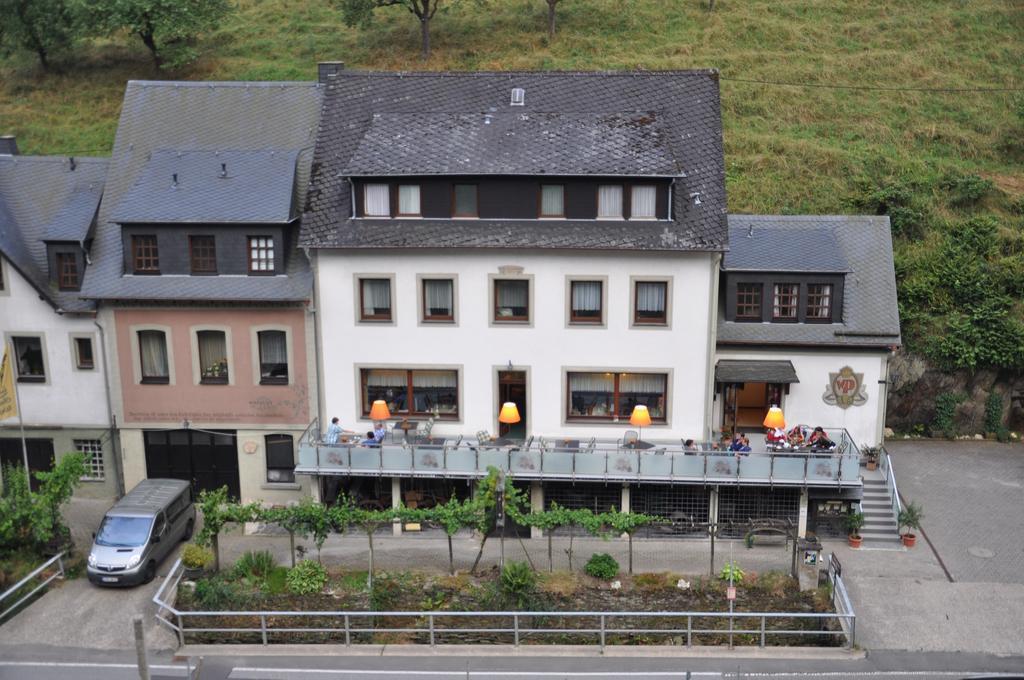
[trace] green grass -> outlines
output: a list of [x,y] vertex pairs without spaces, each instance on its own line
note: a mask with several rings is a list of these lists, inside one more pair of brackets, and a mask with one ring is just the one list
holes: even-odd
[[[155,74],[143,46],[129,36],[87,44],[62,63],[63,73],[43,75],[29,55],[17,55],[0,64],[0,132],[15,133],[25,153],[109,154],[125,81],[133,78],[237,79],[314,79],[317,60],[343,59],[351,69],[653,69],[714,67],[720,69],[729,203],[730,212],[799,213],[854,213],[865,185],[896,177],[923,180],[926,202],[935,221],[963,217],[964,212],[950,209],[934,182],[952,170],[993,180],[998,194],[984,207],[1018,235],[1021,221],[1006,208],[1024,195],[1024,117],[1017,114],[1019,94],[860,91],[761,85],[734,81],[729,78],[809,83],[952,88],[1024,86],[1024,12],[1014,0],[845,0],[801,0],[718,0],[712,14],[697,0],[561,0],[557,38],[549,43],[544,31],[545,3],[541,0],[509,0],[481,5],[463,0],[432,22],[434,57],[420,62],[418,26],[413,16],[398,7],[379,11],[374,26],[364,30],[346,28],[329,1],[239,0],[237,12],[216,32],[200,40],[201,59],[185,72]],[[896,250],[908,254],[935,241],[936,221],[919,244],[899,242]]]

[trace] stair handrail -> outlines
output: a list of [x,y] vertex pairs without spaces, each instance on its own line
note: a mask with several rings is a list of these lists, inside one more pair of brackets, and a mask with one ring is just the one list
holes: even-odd
[[881,468],[891,500],[892,507],[898,523],[898,515],[902,510],[902,505],[900,499],[894,471],[890,455],[883,445],[880,447],[882,455],[880,456]]

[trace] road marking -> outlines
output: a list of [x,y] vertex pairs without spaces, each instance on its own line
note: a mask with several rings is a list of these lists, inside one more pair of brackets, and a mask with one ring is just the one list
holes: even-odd
[[[595,678],[604,677],[621,678],[625,677],[654,678],[723,677],[721,672],[696,672],[662,671],[640,672],[609,672],[501,671],[467,670],[445,670],[431,671],[396,669],[391,670],[377,669],[370,670],[356,669],[315,669],[255,667],[235,667],[229,677],[240,680],[271,680],[296,674],[336,675],[340,676],[357,675],[443,676],[460,678],[485,677],[554,677],[558,678],[567,677]],[[235,672],[246,674],[236,676]]]
[[[112,663],[78,662],[9,661],[0,661],[0,666],[7,667],[43,667],[66,668],[116,668],[137,669],[137,664],[125,663],[118,664]],[[183,665],[168,665],[150,664],[149,669],[168,670],[187,670],[187,667]]]

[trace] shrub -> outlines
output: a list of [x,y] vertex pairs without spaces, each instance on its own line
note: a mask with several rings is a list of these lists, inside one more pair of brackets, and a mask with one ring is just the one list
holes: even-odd
[[734,562],[727,562],[722,569],[719,578],[724,581],[728,581],[731,580],[735,584],[741,583],[743,581],[744,573],[739,566],[739,565]]
[[923,518],[923,513],[921,508],[916,502],[909,502],[899,513],[897,521],[900,528],[906,527],[909,530],[920,530],[920,523]]
[[183,550],[181,559],[184,566],[190,569],[206,569],[213,561],[214,555],[209,549],[190,542]]
[[994,187],[993,182],[974,174],[962,175],[958,173],[950,173],[944,177],[939,186],[948,191],[948,198],[950,205],[957,207],[969,207],[975,205],[988,195]]
[[620,568],[618,562],[610,555],[603,553],[595,553],[585,565],[584,570],[588,575],[604,580],[610,580],[617,576]]
[[523,608],[532,598],[536,584],[536,575],[527,563],[511,561],[507,563],[501,571],[500,580],[501,591],[506,601],[518,608]]
[[323,566],[317,562],[310,560],[304,560],[288,571],[286,578],[287,587],[293,594],[304,595],[318,592],[323,589],[327,581],[327,573]]
[[202,579],[196,582],[194,593],[197,601],[204,610],[218,610],[230,608],[236,600],[237,594],[234,587],[230,584],[218,578]]
[[954,421],[956,406],[966,399],[966,395],[960,393],[944,392],[936,397],[935,402],[935,411],[932,422],[932,428],[933,432],[941,432],[945,437],[952,438],[955,434],[955,426]]
[[260,579],[266,578],[276,566],[276,560],[270,551],[265,550],[263,551],[248,551],[244,553],[234,565],[234,570],[237,577],[250,577]]
[[392,609],[399,600],[402,592],[402,586],[399,581],[385,574],[381,574],[373,580],[373,584],[370,593],[370,601],[371,609],[375,611],[384,611]]
[[1003,399],[1001,395],[993,389],[988,396],[985,403],[984,422],[985,431],[991,433],[998,433],[1002,426]]

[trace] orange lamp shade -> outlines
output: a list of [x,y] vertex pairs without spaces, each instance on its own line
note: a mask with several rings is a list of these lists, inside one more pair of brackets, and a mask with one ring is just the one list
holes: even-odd
[[507,424],[512,424],[520,422],[521,418],[517,406],[514,402],[505,402],[500,411],[498,418],[499,422]]
[[370,413],[370,419],[376,421],[381,421],[389,419],[391,415],[385,400],[375,400],[372,405]]
[[786,424],[785,423],[783,411],[777,406],[772,405],[770,408],[763,422],[764,428],[775,429],[784,429]]
[[652,420],[647,405],[636,405],[634,408],[630,417],[630,424],[641,427],[651,425]]

